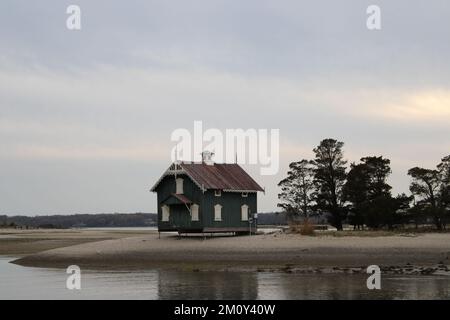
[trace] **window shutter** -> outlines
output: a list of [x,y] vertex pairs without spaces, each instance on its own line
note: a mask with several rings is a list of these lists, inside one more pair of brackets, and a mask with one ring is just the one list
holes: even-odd
[[176,194],[182,194],[184,193],[183,186],[183,179],[181,178],[177,178],[176,181]]
[[199,205],[195,204],[194,203],[191,207],[191,220],[194,221],[199,221]]
[[222,210],[222,206],[219,204],[218,204],[214,206],[215,211],[214,220],[217,221],[222,221],[221,212]]
[[163,205],[162,208],[162,221],[169,221],[170,213],[170,207],[166,205]]
[[245,205],[245,204],[241,206],[241,220],[244,221],[248,221],[248,205]]

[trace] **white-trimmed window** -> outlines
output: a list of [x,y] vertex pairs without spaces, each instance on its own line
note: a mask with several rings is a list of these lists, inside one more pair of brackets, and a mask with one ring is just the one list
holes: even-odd
[[220,197],[221,195],[221,190],[215,190],[215,195],[216,197]]
[[182,194],[184,193],[183,186],[183,179],[181,178],[177,178],[176,181],[176,194]]
[[191,207],[191,220],[194,221],[199,221],[199,205],[195,204],[192,204]]
[[170,207],[166,205],[163,205],[162,208],[162,219],[160,220],[165,221],[169,221],[170,213]]
[[247,192],[243,192],[242,195],[242,197],[248,197],[248,193]]
[[248,205],[245,204],[241,206],[241,220],[244,221],[248,221],[248,213],[249,209]]
[[214,207],[214,220],[217,221],[222,221],[222,205],[218,204],[217,203]]

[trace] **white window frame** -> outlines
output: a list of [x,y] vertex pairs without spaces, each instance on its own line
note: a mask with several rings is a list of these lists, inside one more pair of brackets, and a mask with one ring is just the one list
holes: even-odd
[[248,197],[248,192],[242,192],[242,197]]
[[245,204],[241,206],[241,221],[248,221],[249,217],[249,206],[246,204]]
[[217,203],[214,207],[214,221],[222,221],[222,205],[218,204]]
[[222,190],[218,189],[216,190],[215,191],[215,196],[217,197],[221,197],[221,191]]
[[177,178],[176,181],[176,194],[183,194],[184,192],[183,188],[184,180],[183,178]]
[[192,204],[191,207],[191,221],[199,221],[199,205],[195,204]]
[[168,222],[170,218],[170,207],[166,205],[163,205],[162,208],[162,212],[161,221],[166,222]]

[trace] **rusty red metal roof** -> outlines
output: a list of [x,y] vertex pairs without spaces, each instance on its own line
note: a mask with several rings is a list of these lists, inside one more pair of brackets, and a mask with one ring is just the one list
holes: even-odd
[[264,191],[252,177],[241,167],[237,164],[216,164],[210,165],[203,163],[188,163],[184,162],[179,164],[189,177],[205,189],[218,189],[232,191]]
[[174,197],[180,201],[185,204],[189,204],[193,202],[185,196],[181,194],[177,194],[173,193],[170,195]]

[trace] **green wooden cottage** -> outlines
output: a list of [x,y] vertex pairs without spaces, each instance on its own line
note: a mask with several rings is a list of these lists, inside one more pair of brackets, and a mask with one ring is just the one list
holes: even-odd
[[157,193],[158,213],[158,232],[171,231],[177,231],[182,234],[191,232],[200,233],[226,232],[247,233],[254,230],[255,226],[250,226],[253,214],[257,212],[257,192],[264,190],[237,164],[218,164],[211,161],[212,153],[204,151],[202,163],[176,162],[169,167],[150,190]]

